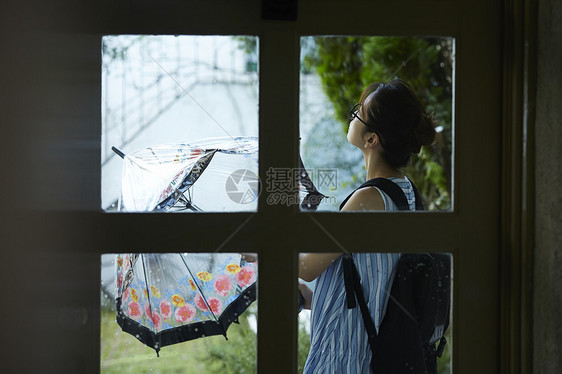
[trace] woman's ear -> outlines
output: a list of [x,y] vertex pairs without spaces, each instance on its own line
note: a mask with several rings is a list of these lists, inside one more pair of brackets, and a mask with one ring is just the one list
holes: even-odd
[[365,142],[364,147],[367,148],[372,148],[376,146],[379,142],[379,139],[377,134],[373,132],[367,132],[365,135]]

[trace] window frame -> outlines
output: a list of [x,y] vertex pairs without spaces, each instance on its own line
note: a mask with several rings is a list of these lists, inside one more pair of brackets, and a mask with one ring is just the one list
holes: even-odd
[[[70,364],[92,373],[99,372],[99,294],[100,254],[119,251],[162,252],[184,250],[187,236],[191,239],[189,251],[208,252],[220,247],[235,229],[242,226],[221,250],[260,253],[258,296],[258,372],[293,372],[297,366],[297,323],[295,303],[298,252],[338,251],[339,247],[318,228],[309,215],[319,222],[346,247],[362,253],[377,250],[398,252],[413,251],[452,252],[454,256],[453,327],[453,372],[462,373],[514,372],[521,361],[512,357],[529,338],[529,326],[525,313],[518,315],[529,295],[522,284],[512,285],[522,274],[529,280],[529,242],[532,220],[521,208],[530,196],[532,171],[521,173],[521,168],[530,168],[527,143],[521,144],[521,131],[527,129],[532,113],[522,111],[533,89],[517,66],[534,72],[528,53],[521,50],[524,41],[533,40],[532,21],[523,16],[531,1],[415,1],[385,2],[318,0],[300,1],[297,22],[261,20],[259,1],[243,0],[245,6],[224,0],[205,1],[129,4],[109,1],[39,17],[42,22],[23,37],[35,47],[50,46],[34,52],[41,63],[30,63],[39,79],[36,95],[29,99],[39,110],[29,121],[34,144],[54,142],[71,150],[48,156],[46,160],[29,161],[33,170],[40,171],[45,162],[56,168],[68,167],[59,174],[42,171],[36,178],[47,193],[58,186],[84,192],[58,195],[48,202],[32,196],[29,211],[20,222],[38,227],[36,236],[23,239],[25,248],[48,265],[64,259],[84,270],[53,274],[46,269],[33,267],[32,280],[47,279],[46,286],[60,283],[62,295],[53,302],[56,322],[61,310],[86,310],[87,321],[57,335],[56,325],[36,324],[50,336],[39,341],[61,347],[62,352],[43,346],[41,359],[24,365],[43,367],[67,367],[65,348],[71,353]],[[269,167],[293,168],[298,165],[298,123],[299,37],[306,35],[426,35],[453,36],[456,42],[454,173],[454,211],[445,213],[351,213],[302,213],[297,207],[267,206],[267,191],[260,195],[257,213],[141,214],[113,214],[101,212],[99,149],[101,122],[101,35],[125,33],[144,34],[257,35],[260,39],[259,133],[260,137],[259,171],[262,178]],[[67,106],[77,103],[82,111],[51,111],[49,93],[72,101]],[[375,249],[370,239],[341,228],[369,228],[375,226],[389,235],[378,237]],[[398,226],[412,227],[413,235],[399,235]],[[525,235],[521,247],[511,245],[518,235]],[[164,227],[172,234],[164,239],[156,233]],[[523,19],[528,30],[519,36],[522,26],[513,20]],[[71,301],[75,288],[86,292]],[[195,240],[185,226],[198,233]],[[36,151],[37,160],[47,153]],[[514,224],[523,213],[525,221]],[[43,131],[44,122],[54,125]],[[512,333],[517,328],[523,328],[522,334]],[[62,55],[53,57],[52,49]],[[509,262],[514,256],[522,261]],[[529,371],[526,365],[517,371]],[[507,324],[500,322],[511,316]]]

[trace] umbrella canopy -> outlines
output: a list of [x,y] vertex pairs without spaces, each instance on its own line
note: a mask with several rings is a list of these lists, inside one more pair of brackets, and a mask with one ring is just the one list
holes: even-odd
[[116,295],[117,321],[123,330],[131,334],[143,343],[155,349],[158,354],[161,347],[206,336],[226,334],[229,325],[236,320],[256,298],[256,287],[257,271],[256,264],[244,261],[239,254],[230,253],[210,254],[167,253],[157,254],[130,254],[118,255],[116,261],[117,276],[116,285]]
[[[258,165],[258,137],[222,137],[182,143],[152,146],[127,155],[113,146],[113,150],[123,158],[122,189],[120,204],[120,210],[134,212],[163,211],[187,209],[195,211],[256,211],[259,190]],[[325,196],[316,190],[300,159],[299,168],[296,177],[299,185],[301,208],[307,210],[315,210]]]
[[118,150],[114,149],[124,159],[122,177],[121,210],[133,212],[166,211],[173,207],[207,211],[235,211],[256,210],[259,180],[257,176],[258,137],[221,137],[189,142],[154,146],[125,155]]

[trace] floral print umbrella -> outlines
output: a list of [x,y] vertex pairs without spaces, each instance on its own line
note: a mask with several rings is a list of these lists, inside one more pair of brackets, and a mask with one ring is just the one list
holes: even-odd
[[130,333],[143,343],[159,352],[161,347],[202,337],[214,335],[225,335],[231,322],[237,322],[238,318],[256,298],[256,286],[257,272],[256,263],[249,263],[243,260],[239,254],[230,253],[208,254],[180,253],[159,253],[157,254],[126,254],[118,255],[116,261],[116,298],[117,322],[125,332]]

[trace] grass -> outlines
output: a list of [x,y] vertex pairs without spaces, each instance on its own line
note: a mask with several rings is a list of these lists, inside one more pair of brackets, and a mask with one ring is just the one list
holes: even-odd
[[[103,310],[101,317],[101,373],[107,374],[118,373],[159,373],[163,374],[186,373],[202,374],[209,373],[248,373],[247,368],[248,363],[255,366],[256,358],[255,351],[256,339],[255,334],[250,328],[246,318],[240,318],[240,325],[232,324],[228,330],[228,341],[222,336],[213,336],[168,346],[162,348],[158,357],[153,349],[146,346],[131,335],[122,331],[115,321],[115,311]],[[224,352],[229,353],[225,358],[231,362],[222,362],[215,352]],[[223,369],[230,366],[237,368],[235,371]],[[241,352],[235,352],[238,350],[246,350]],[[238,354],[243,355],[238,359]],[[251,372],[255,371],[250,368]]]

